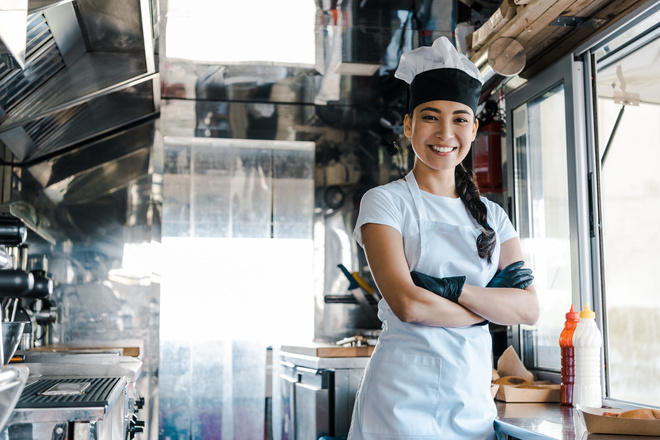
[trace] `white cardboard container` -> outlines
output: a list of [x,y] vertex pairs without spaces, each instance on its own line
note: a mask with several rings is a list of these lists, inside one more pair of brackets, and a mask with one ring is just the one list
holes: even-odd
[[606,412],[613,413],[620,413],[625,410],[620,410],[604,408],[595,408],[578,405],[576,408],[581,419],[584,423],[589,433],[633,435],[640,436],[660,436],[660,420],[649,420],[622,418],[607,416],[602,415]]

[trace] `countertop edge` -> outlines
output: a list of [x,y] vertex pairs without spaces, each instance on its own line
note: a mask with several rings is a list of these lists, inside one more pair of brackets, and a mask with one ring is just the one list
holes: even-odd
[[496,432],[500,432],[504,434],[513,436],[520,439],[529,440],[555,440],[554,438],[530,431],[526,429],[511,423],[502,420],[496,419],[494,422],[494,428]]

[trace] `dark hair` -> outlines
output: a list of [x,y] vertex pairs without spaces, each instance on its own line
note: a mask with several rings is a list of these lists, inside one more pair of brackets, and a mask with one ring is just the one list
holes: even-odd
[[474,173],[466,169],[461,162],[455,169],[456,190],[460,198],[466,206],[468,211],[480,226],[482,231],[476,240],[478,255],[490,264],[496,241],[495,231],[490,226],[487,222],[487,207],[481,200],[478,188],[474,181]]

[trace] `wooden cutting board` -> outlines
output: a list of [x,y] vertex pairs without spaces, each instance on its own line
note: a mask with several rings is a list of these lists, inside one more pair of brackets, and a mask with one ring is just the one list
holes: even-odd
[[87,351],[92,352],[101,352],[104,350],[115,350],[122,349],[123,356],[134,357],[140,357],[141,347],[138,345],[128,344],[124,345],[120,344],[109,344],[107,345],[103,344],[95,345],[91,345],[52,345],[36,347],[31,348],[30,351],[47,352],[55,352],[63,354],[67,352],[83,352]]
[[315,343],[307,345],[287,346],[285,345],[281,346],[280,351],[316,357],[329,358],[362,357],[370,357],[375,347],[373,346],[341,346],[326,344]]

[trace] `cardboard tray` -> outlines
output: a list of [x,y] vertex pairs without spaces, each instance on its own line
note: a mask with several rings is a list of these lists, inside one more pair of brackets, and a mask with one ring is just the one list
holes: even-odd
[[556,384],[538,383],[531,385],[501,385],[497,391],[496,399],[502,401],[512,403],[545,402],[560,402],[560,385]]
[[660,436],[660,420],[649,420],[631,419],[606,416],[601,415],[605,412],[618,413],[625,411],[612,409],[587,407],[578,405],[577,410],[580,418],[584,423],[589,433],[608,434],[617,434],[643,436]]

